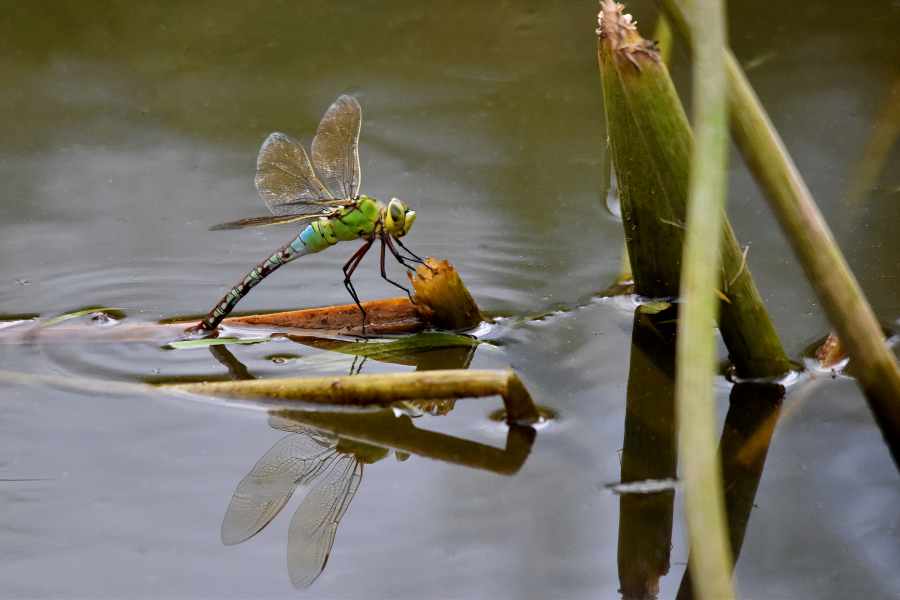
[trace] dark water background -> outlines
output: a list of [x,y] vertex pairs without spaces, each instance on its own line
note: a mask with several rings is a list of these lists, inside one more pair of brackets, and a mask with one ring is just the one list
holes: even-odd
[[[354,94],[362,105],[362,192],[380,199],[402,198],[420,215],[406,241],[417,253],[451,260],[483,310],[515,318],[578,306],[614,280],[623,236],[603,197],[605,132],[597,67],[595,2],[352,3],[333,2],[102,2],[14,3],[0,13],[0,312],[53,317],[93,305],[120,308],[131,323],[205,312],[254,265],[292,237],[287,229],[209,233],[215,223],[266,214],[253,186],[256,153],[267,133],[284,130],[308,146],[323,111],[342,93]],[[618,499],[602,487],[618,480],[632,315],[628,306],[596,301],[539,321],[504,328],[476,351],[471,367],[514,367],[537,402],[560,415],[541,432],[523,469],[512,478],[416,457],[401,463],[390,456],[369,466],[343,519],[326,570],[307,592],[294,590],[285,570],[286,532],[297,498],[260,534],[239,546],[223,546],[218,531],[236,485],[284,433],[268,427],[265,413],[145,396],[116,396],[8,384],[0,393],[0,597],[256,597],[615,598]],[[847,189],[891,86],[900,76],[900,2],[798,3],[773,12],[748,1],[730,5],[731,43],[883,322],[894,327],[900,317],[900,150],[894,148],[865,203],[849,203]],[[745,598],[892,598],[900,595],[900,479],[853,381],[825,378],[798,385],[789,396],[768,459],[735,577]],[[793,358],[830,328],[750,176],[735,156],[729,201],[732,220],[783,344]],[[0,370],[126,382],[183,377],[222,377],[227,369],[207,350],[169,350],[156,343],[2,345]],[[239,305],[243,312],[346,303],[340,268],[355,248],[352,244],[302,259],[274,274]],[[229,350],[259,377],[347,373],[353,359],[280,341]],[[488,418],[500,401],[461,401],[449,417],[422,417],[416,425],[503,447],[506,429]],[[396,296],[369,257],[354,280],[363,300]],[[676,518],[671,574],[661,582],[661,598],[675,595],[688,553]],[[648,3],[629,5],[648,38],[656,18]],[[689,76],[683,48],[674,58],[673,77],[684,90]],[[391,372],[410,368],[368,361],[362,372]],[[721,380],[723,414],[729,387]]]

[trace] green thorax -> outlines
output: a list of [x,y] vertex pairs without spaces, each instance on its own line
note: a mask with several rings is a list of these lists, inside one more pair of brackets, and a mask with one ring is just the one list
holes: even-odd
[[360,196],[356,203],[349,203],[340,207],[337,215],[313,223],[313,227],[317,228],[319,233],[330,246],[340,241],[350,241],[361,238],[366,238],[376,233],[385,209],[381,203],[366,196]]
[[362,194],[356,201],[341,205],[333,216],[324,217],[310,224],[300,236],[304,245],[312,252],[318,252],[341,241],[350,241],[362,238],[371,239],[385,235],[391,235],[398,238],[406,234],[415,219],[415,212],[408,209],[405,204],[394,197],[387,207],[383,203]]

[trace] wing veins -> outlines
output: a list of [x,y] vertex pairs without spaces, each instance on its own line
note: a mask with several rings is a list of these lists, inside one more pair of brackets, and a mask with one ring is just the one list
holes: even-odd
[[[300,183],[304,189],[297,188],[296,195],[301,197],[307,192],[316,197],[321,201],[325,201],[333,199],[329,191],[325,188],[314,174],[307,175],[301,172],[299,175],[291,171],[283,165],[277,164],[270,164],[266,166],[271,169],[277,169]],[[302,165],[296,165],[302,169]],[[320,193],[324,190],[325,194]],[[316,202],[312,200],[308,202]]]
[[304,226],[321,217],[329,216],[332,211],[324,211],[319,214],[313,215],[299,215],[271,216],[257,217],[219,224],[210,228],[210,230],[229,230],[253,227],[260,227],[272,225],[288,225]]

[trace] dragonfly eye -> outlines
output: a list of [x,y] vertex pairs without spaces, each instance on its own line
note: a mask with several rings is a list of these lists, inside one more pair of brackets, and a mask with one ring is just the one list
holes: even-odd
[[402,235],[406,235],[409,231],[416,217],[416,212],[408,209],[407,208],[405,216],[405,221],[403,226],[402,233],[398,233],[396,237],[401,237]]
[[387,209],[385,228],[390,232],[396,235],[403,235],[409,230],[406,221],[410,212],[402,201],[394,198],[390,202]]

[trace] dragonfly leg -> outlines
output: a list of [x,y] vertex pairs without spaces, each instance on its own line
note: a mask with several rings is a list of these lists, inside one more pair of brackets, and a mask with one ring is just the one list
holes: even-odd
[[400,284],[388,278],[386,274],[385,263],[385,248],[386,246],[400,263],[402,266],[409,268],[401,259],[401,258],[391,244],[390,236],[384,236],[382,239],[381,255],[380,259],[381,275],[384,280],[401,289],[407,293],[412,303],[415,303],[409,290]]
[[[424,265],[428,268],[433,271],[434,269],[427,264],[424,260],[419,257],[405,246],[399,238],[392,239],[406,252],[411,256],[413,261]],[[395,252],[395,256],[397,255]]]
[[367,241],[348,261],[342,269],[345,274],[344,285],[356,303],[362,314],[362,330],[364,336],[366,332],[366,312],[362,307],[351,281],[351,276],[359,264],[374,242],[374,238]]
[[[389,249],[396,259],[403,267],[415,271],[416,265],[409,263],[413,262],[417,262],[421,264],[426,264],[417,257],[412,258],[404,256],[396,250],[392,243],[395,241],[400,244],[399,240],[386,235],[382,243],[387,245]],[[401,248],[409,252],[406,248],[401,245]]]

